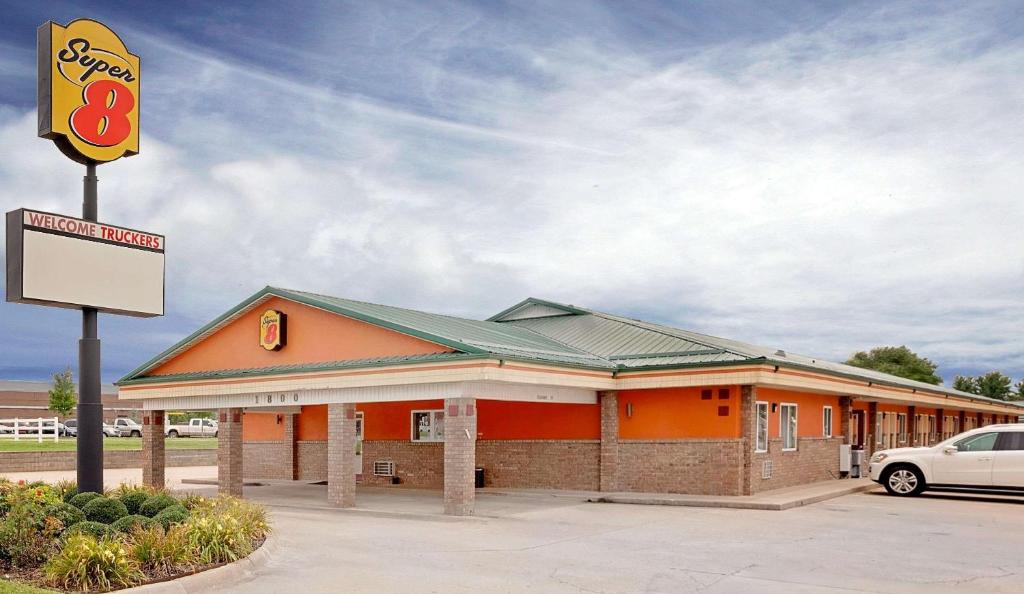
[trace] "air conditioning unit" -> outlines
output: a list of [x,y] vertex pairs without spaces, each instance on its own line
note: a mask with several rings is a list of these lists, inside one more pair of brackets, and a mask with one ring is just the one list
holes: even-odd
[[395,463],[392,461],[375,461],[373,464],[373,472],[374,476],[391,477],[395,476]]

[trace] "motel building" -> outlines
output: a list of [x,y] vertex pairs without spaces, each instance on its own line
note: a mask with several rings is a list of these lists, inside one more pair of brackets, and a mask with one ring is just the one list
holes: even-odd
[[156,486],[164,483],[164,410],[216,410],[219,421],[219,491],[241,496],[243,478],[328,482],[327,502],[340,508],[356,505],[356,484],[443,490],[445,514],[473,514],[477,468],[486,487],[734,495],[840,478],[842,444],[870,453],[878,449],[931,444],[975,426],[1016,421],[1020,406],[871,371],[549,301],[527,299],[483,322],[296,291],[267,287],[132,372],[118,383],[121,400],[140,402],[144,410],[144,482]]

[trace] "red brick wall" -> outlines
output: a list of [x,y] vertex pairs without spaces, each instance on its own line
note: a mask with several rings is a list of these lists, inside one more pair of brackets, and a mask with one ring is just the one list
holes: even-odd
[[317,440],[315,441],[298,441],[297,453],[298,479],[309,481],[321,481],[327,479],[327,440]]
[[291,443],[284,441],[245,441],[243,447],[243,474],[247,478],[282,479],[291,481]]
[[417,488],[439,489],[443,488],[444,465],[443,454],[444,443],[439,442],[415,443],[408,440],[377,440],[363,442],[363,472],[360,483],[370,485],[391,485],[390,477],[377,477],[373,475],[373,462],[378,461],[395,461],[395,472],[400,478],[401,486]]
[[[798,446],[796,451],[782,451],[782,442],[778,439],[769,439],[769,453],[754,453],[751,471],[751,487],[754,492],[828,480],[839,477],[839,447],[843,441],[841,437],[829,438],[798,438]],[[763,464],[767,459],[772,461],[773,470],[771,479],[762,479]]]
[[[0,452],[0,472],[25,472],[71,470],[76,469],[76,451],[68,452]],[[201,466],[217,465],[217,449],[200,449],[198,450],[166,450],[166,467]],[[142,468],[142,451],[104,451],[104,467],[109,469]]]
[[742,488],[741,474],[743,466],[742,443],[740,439],[694,439],[690,440],[619,440],[618,487],[622,491],[698,494],[713,494],[738,495]]
[[509,440],[505,441],[478,441],[476,445],[476,466],[485,468],[485,486],[503,488],[539,488],[577,490],[597,490],[599,486],[600,440]]

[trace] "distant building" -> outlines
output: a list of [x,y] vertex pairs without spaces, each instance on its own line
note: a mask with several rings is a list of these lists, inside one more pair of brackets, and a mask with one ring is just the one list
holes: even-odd
[[[49,409],[49,397],[48,393],[52,386],[52,382],[0,380],[0,419],[52,417],[57,416],[62,420],[76,417],[74,411],[68,415],[60,415]],[[123,401],[119,399],[116,386],[104,383],[101,388],[104,421],[110,421],[119,416],[125,416],[141,421],[141,402]]]

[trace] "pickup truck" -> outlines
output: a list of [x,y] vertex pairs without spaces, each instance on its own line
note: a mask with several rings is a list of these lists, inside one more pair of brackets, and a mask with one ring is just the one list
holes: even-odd
[[193,418],[186,424],[174,424],[166,426],[165,431],[165,435],[172,438],[181,437],[217,437],[217,433],[218,427],[217,422],[211,419]]
[[130,418],[120,417],[113,422],[113,426],[117,429],[121,437],[142,437],[142,426]]

